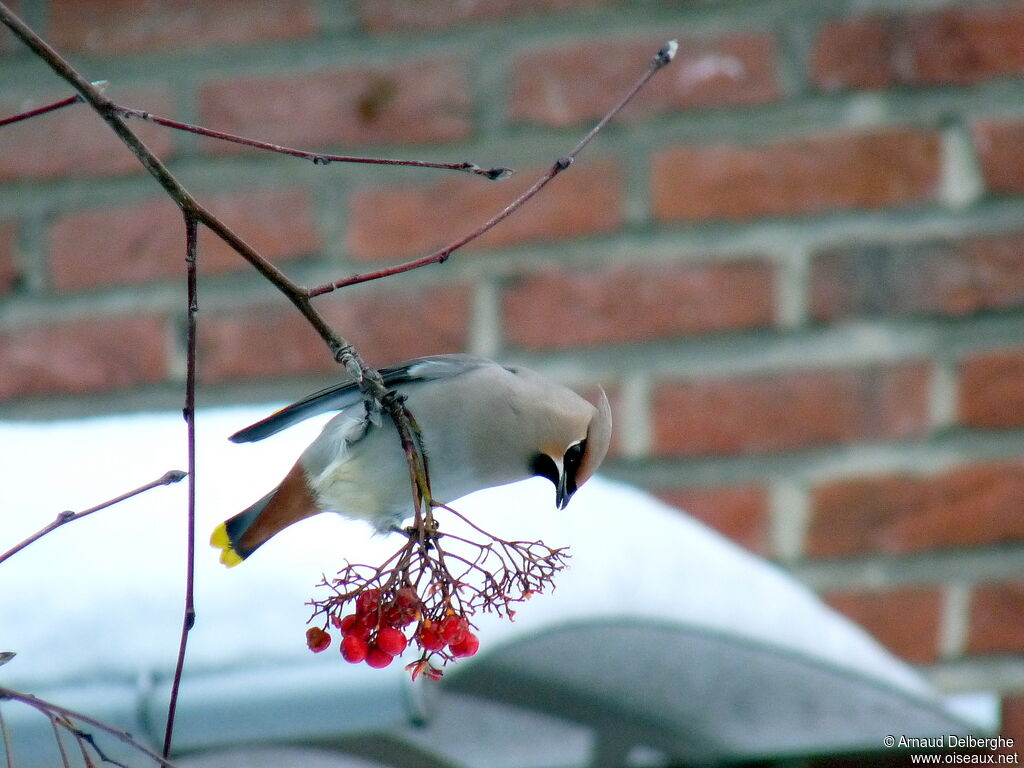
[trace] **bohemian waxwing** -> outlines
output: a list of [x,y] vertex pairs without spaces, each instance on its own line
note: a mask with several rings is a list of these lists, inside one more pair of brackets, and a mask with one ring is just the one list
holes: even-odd
[[[380,370],[385,385],[403,395],[420,428],[434,499],[448,503],[477,490],[540,475],[556,485],[556,506],[563,510],[574,493],[599,467],[608,449],[611,432],[611,409],[602,390],[596,407],[572,391],[528,369],[467,355],[442,355],[416,359]],[[329,411],[342,411],[330,420],[278,486],[252,506],[216,527],[210,544],[222,549],[221,561],[229,567],[239,563],[286,526],[326,510],[369,522],[379,533],[397,529],[413,511],[407,461],[391,419],[371,421],[366,415],[362,393],[355,380],[349,379],[307,397],[232,435],[232,442],[259,441],[309,417]]]

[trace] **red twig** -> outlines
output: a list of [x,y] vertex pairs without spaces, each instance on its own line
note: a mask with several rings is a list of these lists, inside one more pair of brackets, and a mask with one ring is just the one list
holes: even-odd
[[195,517],[196,485],[195,387],[198,298],[197,274],[198,220],[191,214],[185,212],[187,292],[187,323],[185,400],[183,414],[187,427],[187,447],[189,474],[187,511],[187,541],[185,607],[178,652],[171,689],[163,748],[163,758],[169,757],[172,742],[175,717],[189,634],[195,622],[194,591],[195,569]]
[[444,263],[452,253],[481,236],[517,210],[534,196],[560,173],[570,167],[578,155],[597,135],[636,95],[657,72],[673,60],[677,49],[676,41],[669,41],[652,57],[647,70],[624,95],[573,148],[568,154],[557,159],[543,176],[503,209],[468,234],[448,245],[426,256],[398,265],[345,278],[310,289],[307,295],[314,297],[348,286],[410,271],[427,265]]
[[[312,161],[316,165],[326,165],[332,163],[349,163],[415,167],[466,172],[492,180],[504,178],[514,173],[510,168],[499,166],[484,168],[470,161],[453,162],[438,162],[404,159],[363,157],[317,152],[289,147],[203,127],[164,117],[139,109],[111,103],[113,109],[123,117],[139,119],[166,127],[215,139]],[[65,107],[85,102],[81,95],[74,95],[53,103],[0,119],[0,127],[49,113]],[[107,87],[107,81],[97,81],[92,84],[101,92]]]
[[362,164],[372,164],[416,167],[467,172],[491,179],[504,178],[513,172],[509,169],[501,166],[485,169],[469,161],[449,163],[402,159],[376,158],[316,152],[283,146],[274,143],[241,136],[156,115],[146,111],[116,104],[116,109],[123,117],[140,119],[173,129],[188,132],[206,137],[309,160],[318,166],[336,162]]
[[[82,99],[80,95],[75,95],[44,106],[36,108],[5,118],[0,119],[0,127],[45,114],[78,103],[82,103]],[[107,87],[107,81],[96,81],[91,84],[102,92]]]
[[159,478],[109,500],[87,509],[78,512],[66,511],[60,513],[55,520],[6,552],[0,555],[0,564],[15,554],[44,536],[64,525],[126,500],[159,486],[175,483],[186,477],[186,473],[176,470],[171,470]]
[[6,118],[0,119],[0,127],[1,127],[57,110],[64,107],[78,103],[82,100],[77,96],[72,96],[54,103],[23,112]]

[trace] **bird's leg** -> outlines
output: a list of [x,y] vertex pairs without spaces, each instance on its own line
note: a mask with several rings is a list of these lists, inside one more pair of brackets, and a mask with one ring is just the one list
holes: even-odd
[[365,416],[367,424],[379,428],[382,424],[381,410],[382,412],[382,404],[372,392],[368,389],[364,389],[363,394],[363,404]]
[[411,525],[403,527],[398,525],[392,526],[391,530],[401,534],[414,541],[423,541],[428,550],[433,548],[432,540],[439,538],[443,534],[439,534],[437,522],[432,519],[428,525],[425,520],[419,525]]

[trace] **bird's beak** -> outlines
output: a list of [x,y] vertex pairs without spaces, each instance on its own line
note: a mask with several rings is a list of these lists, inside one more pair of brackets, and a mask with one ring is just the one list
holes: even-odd
[[569,477],[569,473],[560,467],[559,480],[556,487],[556,505],[559,510],[564,510],[568,504],[576,489],[575,478]]
[[567,490],[566,483],[566,477],[564,473],[560,477],[560,479],[556,489],[556,505],[559,510],[565,509],[571,497],[572,493]]

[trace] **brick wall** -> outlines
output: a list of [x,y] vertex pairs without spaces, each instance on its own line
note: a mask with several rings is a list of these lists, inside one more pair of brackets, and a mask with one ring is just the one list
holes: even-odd
[[[499,2],[267,0],[263,2],[151,3],[142,17],[125,0],[21,0],[21,11],[93,79],[108,78],[112,96],[128,105],[304,148],[513,165],[521,174],[501,184],[432,172],[314,165],[136,124],[138,131],[194,192],[293,277],[309,285],[422,254],[470,229],[530,182],[532,175],[570,147],[667,37],[680,37],[680,58],[581,159],[523,211],[445,265],[321,299],[326,315],[374,362],[461,349],[527,362],[590,393],[600,383],[610,392],[619,429],[607,473],[652,489],[759,553],[778,561],[948,690],[996,689],[1006,696],[1008,732],[1024,742],[1024,41],[1024,2],[753,0],[745,2]],[[74,108],[0,131],[0,416],[91,413],[126,408],[180,408],[183,344],[182,234],[176,211],[90,113]],[[220,245],[203,238],[200,357],[201,403],[296,396],[330,380],[333,368],[320,342],[285,302]],[[0,114],[68,93],[41,65],[0,33]]]

